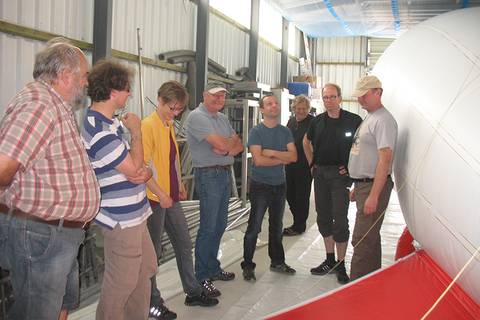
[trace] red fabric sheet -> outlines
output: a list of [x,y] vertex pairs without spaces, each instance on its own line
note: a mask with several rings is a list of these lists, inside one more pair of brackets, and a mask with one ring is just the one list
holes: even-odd
[[[278,320],[336,319],[340,320],[361,319],[420,319],[430,308],[450,283],[451,279],[423,250],[418,252],[398,262],[394,265],[329,295],[267,319]],[[461,320],[480,319],[480,306],[473,301],[456,283],[437,306],[427,319],[449,319]]]

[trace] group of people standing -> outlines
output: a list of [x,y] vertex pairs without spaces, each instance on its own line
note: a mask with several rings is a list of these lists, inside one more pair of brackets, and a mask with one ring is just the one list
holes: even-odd
[[[156,110],[142,121],[133,112],[116,117],[130,96],[134,73],[130,68],[112,59],[101,60],[90,71],[84,53],[68,42],[52,42],[35,56],[34,79],[13,98],[0,125],[0,267],[9,270],[15,300],[9,312],[9,319],[66,319],[69,311],[78,306],[78,267],[76,256],[84,237],[84,230],[92,220],[101,226],[104,239],[105,271],[96,315],[96,319],[175,319],[177,315],[166,307],[156,282],[157,263],[162,254],[162,234],[166,231],[172,243],[185,296],[185,305],[210,307],[218,304],[220,293],[213,281],[231,281],[236,275],[223,269],[217,257],[221,240],[227,224],[228,205],[231,192],[231,166],[236,155],[244,150],[243,143],[221,110],[224,106],[227,90],[221,83],[208,83],[203,93],[203,102],[189,114],[185,124],[194,170],[195,188],[200,204],[200,224],[196,239],[194,261],[187,223],[179,202],[187,198],[186,189],[181,180],[179,149],[173,126],[173,119],[182,113],[189,99],[185,87],[175,81],[167,81],[158,89]],[[305,232],[312,175],[314,180],[318,225],[326,246],[327,260],[312,270],[312,274],[324,274],[335,271],[341,284],[349,281],[343,262],[349,236],[347,216],[351,179],[356,185],[350,193],[350,199],[356,198],[358,211],[353,237],[354,253],[350,277],[357,278],[379,267],[381,255],[378,220],[382,219],[393,184],[390,175],[396,137],[396,123],[380,101],[382,90],[379,80],[370,76],[360,80],[355,93],[368,114],[365,120],[340,108],[341,90],[337,85],[327,84],[322,91],[326,112],[315,118],[308,115],[309,100],[300,96],[294,101],[295,120],[291,120],[287,128],[279,124],[280,107],[274,96],[265,96],[258,103],[264,120],[250,131],[247,145],[253,157],[250,187],[251,210],[244,239],[243,278],[249,281],[255,280],[254,252],[264,215],[269,211],[269,230],[268,253],[271,260],[270,270],[289,275],[295,274],[295,270],[286,264],[282,236]],[[81,102],[86,88],[91,101],[79,134],[73,113],[75,106]],[[294,214],[294,225],[283,229],[285,198]],[[365,230],[375,229],[363,239]]]

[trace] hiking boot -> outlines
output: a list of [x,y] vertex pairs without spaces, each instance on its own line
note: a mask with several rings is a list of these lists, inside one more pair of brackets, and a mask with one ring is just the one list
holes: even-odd
[[213,298],[218,297],[222,294],[221,293],[214,285],[210,280],[205,280],[201,282],[201,284],[203,288],[204,293],[209,297]]
[[192,296],[187,295],[185,299],[185,305],[190,306],[198,306],[209,307],[214,306],[218,304],[218,299],[207,296],[203,291],[201,294]]
[[327,260],[326,260],[323,262],[318,266],[314,268],[310,269],[311,274],[316,275],[325,275],[331,272],[331,271],[335,265],[335,262],[332,263]]
[[251,280],[254,281],[256,280],[255,273],[253,268],[244,268],[243,271],[243,276],[244,280],[249,281]]
[[235,278],[235,274],[232,272],[228,272],[224,270],[221,270],[219,273],[210,278],[210,281],[214,281],[218,280],[225,281],[230,281],[234,279]]
[[147,319],[162,320],[172,320],[177,318],[177,314],[170,310],[164,305],[163,304],[159,306],[151,306],[149,312],[149,318]]
[[281,263],[283,264],[273,265],[271,263],[270,268],[270,270],[274,272],[283,273],[283,274],[292,275],[296,273],[296,270],[292,268],[285,263]]
[[345,266],[344,262],[341,262],[335,269],[337,280],[340,284],[347,284],[350,280],[348,275],[347,275]]

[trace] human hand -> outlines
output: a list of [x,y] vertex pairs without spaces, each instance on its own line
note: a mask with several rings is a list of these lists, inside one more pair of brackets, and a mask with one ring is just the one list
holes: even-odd
[[141,132],[141,122],[139,118],[136,114],[129,112],[125,114],[121,120],[122,122],[125,126],[132,134],[136,134],[140,132]]
[[275,151],[270,149],[262,149],[262,155],[266,157],[273,158],[275,154]]
[[375,211],[376,213],[378,203],[378,199],[375,198],[371,196],[368,196],[364,204],[364,206],[363,211],[364,215],[369,215],[374,213]]
[[186,189],[184,184],[182,183],[180,187],[179,194],[179,199],[182,200],[186,200],[188,196],[188,193]]
[[347,167],[346,169],[344,165],[340,165],[339,168],[339,174],[343,176],[346,175],[348,175],[348,172]]
[[162,193],[158,195],[159,200],[161,208],[169,208],[173,205],[173,201],[171,197],[166,194],[167,193],[162,192]]
[[216,154],[223,156],[225,156],[225,155],[227,151],[226,151],[212,147],[212,151]]
[[127,180],[135,184],[141,184],[145,183],[151,178],[153,174],[151,169],[147,167],[141,167],[143,168],[138,169],[135,175],[131,176],[126,176]]
[[356,201],[355,192],[355,188],[352,188],[349,195],[349,198],[351,202],[355,202]]

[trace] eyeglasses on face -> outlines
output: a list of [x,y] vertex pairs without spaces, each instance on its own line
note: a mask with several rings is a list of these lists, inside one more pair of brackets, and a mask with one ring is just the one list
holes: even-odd
[[329,100],[332,101],[338,98],[338,96],[336,95],[331,95],[329,96],[322,96],[322,99],[325,101]]
[[180,106],[181,107],[178,107],[176,106],[180,104],[177,102],[176,101],[173,105],[171,104],[167,104],[168,107],[170,111],[174,113],[179,114],[184,111],[183,110],[184,108]]

